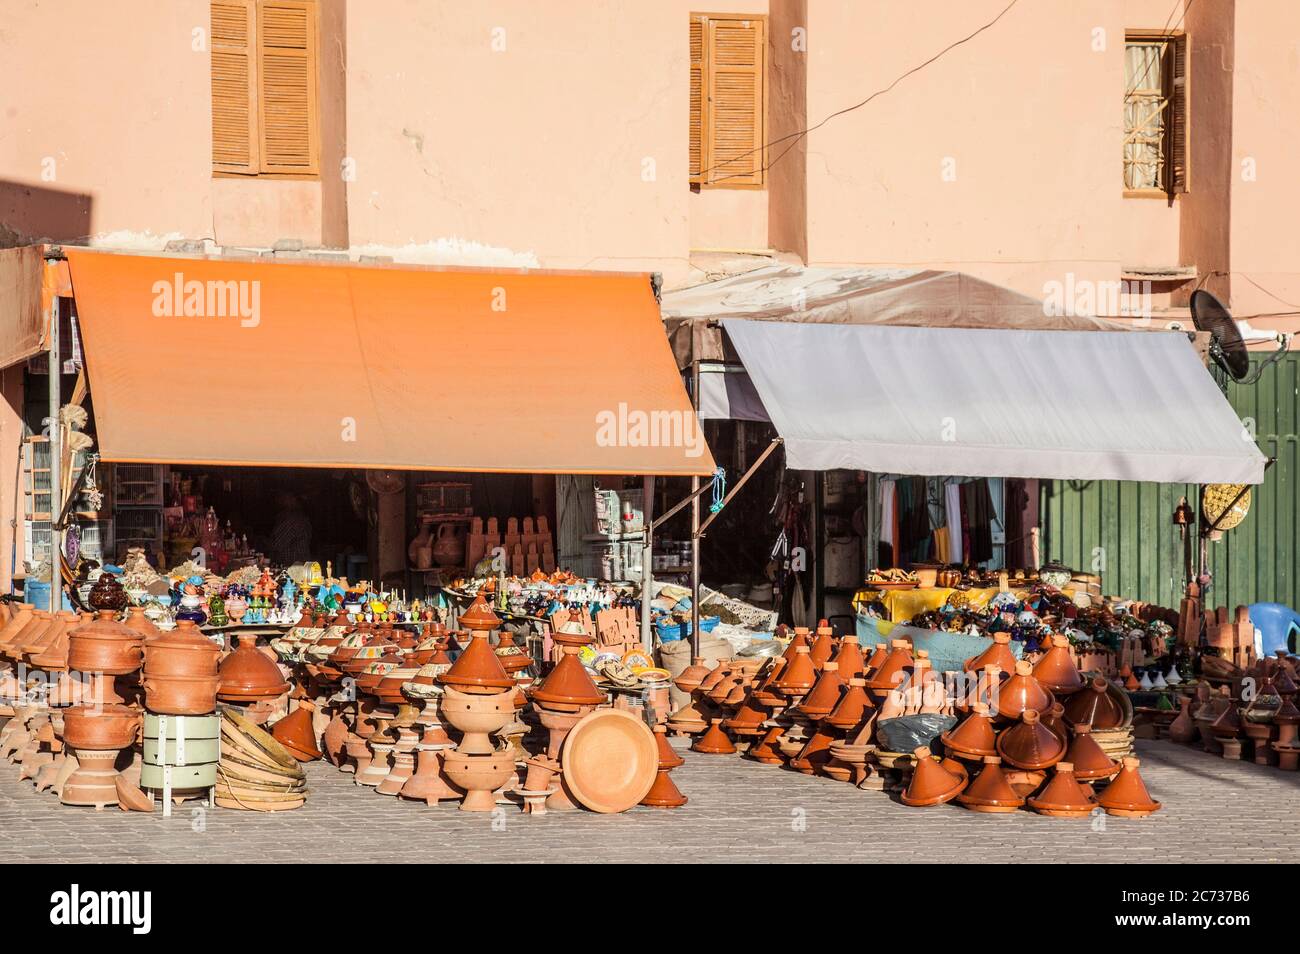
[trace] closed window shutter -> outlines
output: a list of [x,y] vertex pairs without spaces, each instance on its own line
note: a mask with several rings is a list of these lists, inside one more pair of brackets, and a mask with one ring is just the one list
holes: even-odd
[[708,182],[735,185],[758,185],[764,182],[764,71],[765,33],[763,19],[709,19],[705,22],[707,73],[704,129],[708,131],[707,165],[704,170]]
[[696,183],[703,181],[702,172],[706,167],[706,134],[704,128],[703,94],[705,70],[704,49],[705,18],[693,15],[690,20],[690,37],[689,42],[690,74],[689,174],[691,182]]
[[318,172],[317,43],[316,4],[311,0],[263,0],[258,7],[258,108],[260,120],[260,171],[271,173],[314,174]]
[[215,0],[211,4],[212,156],[214,169],[227,172],[254,173],[258,171],[258,133],[256,98],[255,13],[253,0]]
[[1187,128],[1188,112],[1187,79],[1188,75],[1186,34],[1172,37],[1170,44],[1170,79],[1169,142],[1167,151],[1168,165],[1166,180],[1171,193],[1188,192],[1188,166],[1187,162],[1188,146]]

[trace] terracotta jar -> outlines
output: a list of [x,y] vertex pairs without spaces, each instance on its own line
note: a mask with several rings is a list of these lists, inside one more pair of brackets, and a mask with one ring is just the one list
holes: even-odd
[[1098,798],[1098,804],[1110,814],[1122,817],[1143,817],[1161,809],[1161,804],[1151,798],[1139,771],[1140,760],[1136,758],[1130,757],[1124,759],[1119,773]]
[[71,669],[82,672],[100,672],[108,674],[126,674],[140,668],[142,656],[142,638],[137,632],[116,621],[116,610],[106,609],[99,611],[94,620],[82,624],[69,632],[68,664]]
[[1053,817],[1077,818],[1086,817],[1091,814],[1095,804],[1085,793],[1083,787],[1075,776],[1072,763],[1062,761],[1057,764],[1051,780],[1040,793],[1027,799],[1028,806],[1037,813]]
[[1025,803],[1025,799],[1012,788],[1002,769],[1000,759],[996,754],[982,757],[983,769],[957,797],[958,802],[974,811],[984,813],[1009,813],[1014,812]]
[[1032,675],[1033,668],[1029,662],[1022,660],[1015,663],[1014,674],[997,688],[996,714],[1003,719],[1010,720],[1018,719],[1027,710],[1034,710],[1036,714],[1048,710],[1053,701],[1050,695]]
[[966,672],[977,672],[989,665],[997,665],[1003,672],[1010,673],[1015,671],[1017,660],[1010,648],[1010,634],[1006,632],[999,632],[992,635],[993,643],[982,652],[967,660],[963,667]]
[[1197,738],[1199,731],[1191,715],[1190,710],[1192,700],[1190,696],[1184,696],[1179,699],[1180,709],[1178,714],[1168,727],[1168,736],[1171,741],[1181,744],[1189,744]]
[[1095,677],[1084,690],[1072,695],[1065,704],[1064,719],[1072,725],[1087,724],[1095,731],[1120,727],[1124,721],[1124,715],[1118,703],[1109,694],[1107,681],[1101,677]]
[[1005,762],[1018,768],[1028,770],[1042,770],[1063,759],[1066,748],[1061,738],[1041,723],[1038,711],[1028,708],[1022,713],[1020,721],[1001,732],[997,738],[996,749]]
[[218,698],[228,701],[252,701],[275,698],[287,691],[288,685],[278,666],[257,648],[255,634],[240,634],[239,646],[222,661],[219,668]]
[[1084,687],[1084,681],[1069,650],[1069,639],[1061,635],[1052,636],[1052,646],[1034,665],[1033,674],[1040,684],[1058,696],[1064,696],[1078,691]]
[[919,747],[913,752],[916,762],[907,787],[899,799],[906,805],[913,807],[928,807],[946,803],[957,797],[967,785],[967,779],[954,773],[934,759],[929,747]]

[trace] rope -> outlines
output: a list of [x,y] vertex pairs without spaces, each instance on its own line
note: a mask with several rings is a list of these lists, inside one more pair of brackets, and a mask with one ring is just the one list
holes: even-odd
[[715,471],[712,478],[712,501],[709,508],[711,513],[718,513],[723,509],[726,492],[726,476],[724,468],[718,467]]

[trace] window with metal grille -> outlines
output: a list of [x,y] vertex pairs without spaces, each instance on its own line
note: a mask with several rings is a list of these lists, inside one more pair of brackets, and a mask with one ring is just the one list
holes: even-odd
[[1128,194],[1170,195],[1187,191],[1187,61],[1185,36],[1131,33],[1126,38],[1123,161],[1124,190]]

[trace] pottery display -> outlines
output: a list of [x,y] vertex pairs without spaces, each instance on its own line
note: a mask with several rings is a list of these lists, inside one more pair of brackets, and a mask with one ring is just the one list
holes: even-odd
[[1114,779],[1098,796],[1097,802],[1108,814],[1124,817],[1144,817],[1157,811],[1162,807],[1160,803],[1152,799],[1139,772],[1140,759],[1130,757],[1124,759],[1121,769]]
[[996,744],[997,753],[1008,764],[1024,770],[1042,770],[1054,765],[1064,757],[1066,749],[1064,741],[1041,722],[1037,710],[1027,708],[1021,715],[1019,722],[1003,730],[998,736]]
[[238,647],[220,662],[217,698],[228,701],[245,702],[276,698],[288,690],[288,684],[276,663],[258,649],[255,634],[241,633]]
[[984,813],[1012,813],[1025,804],[1025,799],[1012,788],[1001,767],[1001,759],[996,755],[987,755],[982,758],[983,766],[979,773],[957,797],[957,801],[973,811]]
[[967,785],[967,779],[952,772],[933,757],[928,747],[919,747],[913,753],[915,763],[908,786],[899,799],[910,807],[929,807],[943,804],[957,797]]
[[1081,818],[1088,817],[1096,806],[1095,802],[1086,795],[1083,787],[1074,775],[1073,766],[1070,762],[1060,761],[1056,765],[1051,779],[1039,794],[1027,798],[1028,807],[1038,813],[1054,817],[1071,818]]

